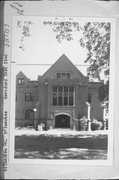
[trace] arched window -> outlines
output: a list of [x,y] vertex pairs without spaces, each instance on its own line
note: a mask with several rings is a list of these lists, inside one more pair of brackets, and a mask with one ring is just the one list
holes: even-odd
[[35,116],[34,111],[30,109],[29,109],[25,111],[25,120],[34,120]]

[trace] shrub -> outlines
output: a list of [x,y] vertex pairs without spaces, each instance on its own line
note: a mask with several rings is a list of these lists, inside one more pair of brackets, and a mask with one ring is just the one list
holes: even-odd
[[107,131],[108,129],[109,123],[109,119],[107,117],[106,126]]
[[79,122],[79,130],[84,131],[86,131],[88,127],[88,121],[86,117],[84,117],[80,119]]
[[[109,119],[107,118],[105,122],[106,126],[106,130],[108,130],[109,123]],[[103,125],[102,129],[104,130],[104,123],[103,121]]]
[[100,130],[102,128],[103,124],[102,122],[97,120],[97,119],[94,118],[91,124],[91,128],[93,131],[96,130]]

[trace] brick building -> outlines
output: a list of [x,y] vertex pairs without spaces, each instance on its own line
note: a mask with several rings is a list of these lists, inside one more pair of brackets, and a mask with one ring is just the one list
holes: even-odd
[[82,74],[72,63],[64,54],[51,66],[51,68],[41,76],[38,76],[38,81],[32,81],[27,78],[22,72],[19,72],[16,77],[16,126],[34,125],[34,122],[37,122],[37,124],[43,123],[48,130],[50,127],[57,128],[71,128],[75,126],[78,130],[78,119],[83,118],[81,117],[87,116],[88,108],[86,103],[87,101],[90,103],[91,107],[90,115],[91,119],[95,118],[99,120],[103,120],[103,111],[100,104],[98,97],[98,89],[101,84],[100,82],[89,82],[89,79]]

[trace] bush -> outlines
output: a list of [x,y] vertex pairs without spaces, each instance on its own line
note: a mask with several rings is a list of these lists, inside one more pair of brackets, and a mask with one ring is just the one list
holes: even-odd
[[103,125],[103,123],[102,122],[97,120],[97,119],[94,118],[91,124],[91,128],[93,131],[96,130],[101,130],[101,129]]
[[109,123],[109,119],[107,119],[106,126],[107,131],[108,129]]
[[79,130],[84,131],[86,131],[88,127],[88,121],[86,117],[84,117],[80,119],[79,122]]

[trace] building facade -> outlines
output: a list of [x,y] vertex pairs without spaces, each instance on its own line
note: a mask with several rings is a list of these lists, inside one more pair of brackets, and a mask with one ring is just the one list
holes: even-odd
[[91,119],[95,118],[99,120],[103,120],[103,110],[101,106],[100,102],[98,98],[98,90],[101,84],[100,82],[89,82],[89,79],[82,74],[72,63],[64,54],[51,66],[48,71],[41,76],[38,76],[38,81],[31,81],[21,72],[18,73],[16,77],[16,126],[22,126],[33,125],[37,125],[43,123],[46,129],[53,128],[74,128],[78,129],[78,120],[83,117],[88,115],[88,107],[86,102],[90,102],[89,103],[91,107],[90,116]]

